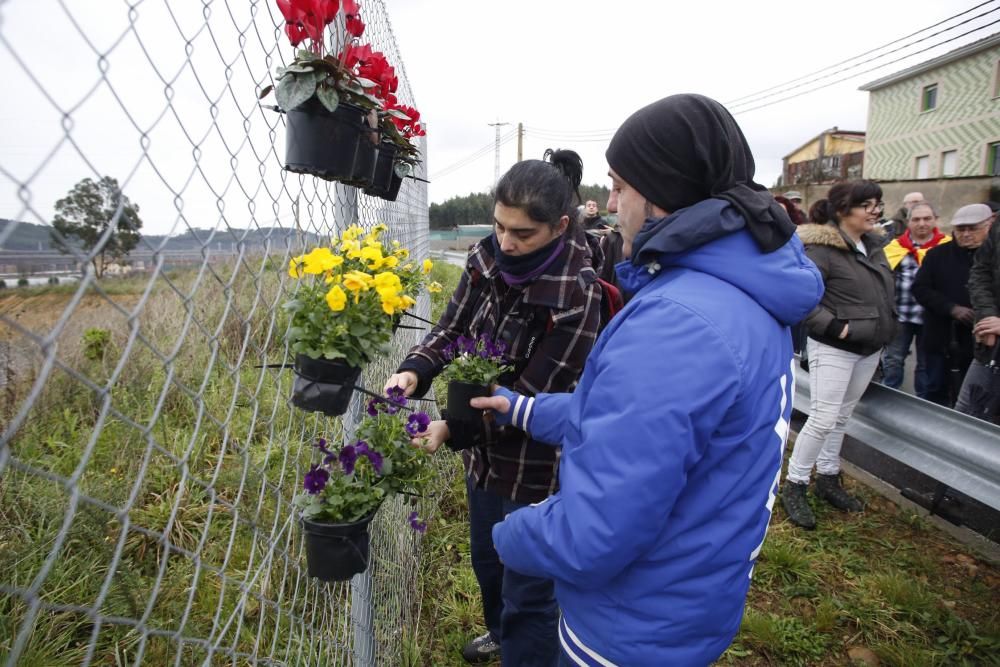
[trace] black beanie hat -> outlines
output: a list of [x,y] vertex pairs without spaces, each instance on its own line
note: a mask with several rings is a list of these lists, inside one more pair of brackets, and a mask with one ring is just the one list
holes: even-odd
[[733,117],[720,103],[701,95],[682,94],[666,97],[633,113],[616,132],[606,152],[607,161],[614,172],[653,204],[671,213],[709,198],[724,199],[733,204],[745,218],[750,233],[764,252],[770,252],[782,246],[794,233],[795,227],[785,211],[764,187],[753,181],[755,165],[746,139]]

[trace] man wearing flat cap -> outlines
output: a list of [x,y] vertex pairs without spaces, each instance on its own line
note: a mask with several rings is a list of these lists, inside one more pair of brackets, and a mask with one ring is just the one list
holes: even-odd
[[973,326],[975,318],[967,285],[975,253],[987,237],[992,219],[992,211],[985,204],[972,204],[960,208],[951,220],[953,242],[938,245],[927,252],[912,285],[913,296],[924,309],[923,335],[920,340],[926,367],[925,385],[926,399],[948,407],[954,406],[964,377],[973,358]]

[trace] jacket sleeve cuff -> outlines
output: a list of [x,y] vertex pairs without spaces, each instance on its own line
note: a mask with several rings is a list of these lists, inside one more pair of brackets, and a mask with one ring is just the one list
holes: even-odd
[[562,446],[565,422],[572,394],[568,393],[550,394],[541,393],[535,396],[530,403],[522,406],[521,414],[516,415],[526,422],[526,428],[522,428],[535,440],[547,444],[558,446]]
[[418,379],[418,384],[412,395],[416,398],[421,398],[429,391],[434,375],[434,365],[430,360],[418,355],[413,355],[408,357],[402,362],[397,370],[397,373],[408,371],[415,373]]

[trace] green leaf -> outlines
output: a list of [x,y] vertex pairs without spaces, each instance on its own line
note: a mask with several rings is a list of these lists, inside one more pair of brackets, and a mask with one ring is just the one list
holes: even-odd
[[357,337],[361,338],[366,336],[371,330],[371,328],[365,324],[361,322],[355,322],[350,325],[350,334]]
[[296,60],[302,60],[307,61],[315,59],[315,54],[308,50],[304,49],[299,49],[296,53]]
[[293,63],[285,68],[285,72],[298,73],[309,73],[314,71],[314,69],[311,65],[297,63]]
[[402,120],[412,120],[408,115],[396,109],[387,109],[386,113]]
[[283,78],[278,84],[275,91],[278,105],[286,111],[294,109],[302,104],[312,97],[316,89],[315,77],[311,72],[304,74]]
[[357,77],[356,81],[364,88],[371,88],[377,86],[376,82],[375,82],[363,77]]
[[319,85],[316,89],[315,93],[317,98],[328,111],[333,112],[337,109],[340,99],[338,94],[334,88],[329,86]]

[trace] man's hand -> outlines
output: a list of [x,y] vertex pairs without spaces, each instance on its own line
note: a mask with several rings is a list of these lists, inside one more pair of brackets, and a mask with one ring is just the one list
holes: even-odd
[[422,448],[431,453],[436,452],[440,445],[450,438],[450,433],[446,420],[436,420],[431,422],[425,432],[411,439],[411,444]]
[[496,424],[500,426],[512,425],[526,432],[534,399],[509,390],[501,386],[494,385],[492,397],[473,398],[470,402],[471,406],[478,409],[489,409]]
[[405,371],[392,375],[386,382],[384,388],[383,393],[387,392],[389,389],[397,386],[403,389],[405,396],[409,397],[416,390],[418,383],[418,378],[415,372],[411,371]]
[[951,308],[950,314],[952,318],[958,321],[972,326],[975,319],[974,312],[971,308],[959,305],[956,305]]

